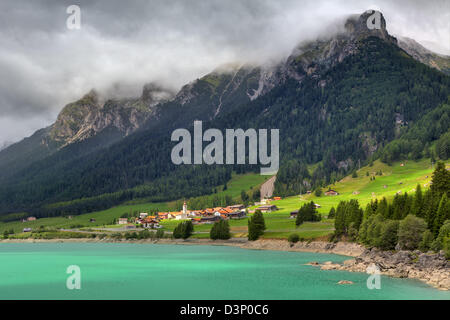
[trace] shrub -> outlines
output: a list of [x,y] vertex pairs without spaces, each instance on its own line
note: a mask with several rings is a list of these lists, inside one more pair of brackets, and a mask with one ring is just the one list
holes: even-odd
[[316,189],[315,192],[315,196],[320,197],[322,196],[322,190],[320,187]]
[[288,238],[288,241],[293,244],[299,242],[300,238],[298,234],[294,233],[295,234],[290,234]]
[[165,234],[164,230],[160,229],[158,229],[156,233],[156,237],[157,239],[161,239],[164,238]]
[[423,234],[427,228],[427,226],[424,220],[420,218],[416,217],[412,215],[408,215],[405,219],[400,222],[399,229],[399,244],[402,249],[413,250],[417,249],[422,239]]

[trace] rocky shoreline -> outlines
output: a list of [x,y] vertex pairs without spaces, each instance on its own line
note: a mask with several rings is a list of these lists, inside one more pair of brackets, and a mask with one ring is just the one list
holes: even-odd
[[92,239],[85,238],[81,239],[71,239],[49,240],[40,239],[8,240],[0,240],[1,243],[114,243],[157,244],[234,246],[245,249],[256,250],[290,251],[297,252],[327,253],[353,257],[353,259],[347,260],[342,264],[336,264],[330,261],[323,264],[312,262],[308,264],[319,267],[323,270],[339,270],[351,272],[367,272],[367,268],[375,265],[381,274],[392,277],[418,279],[440,290],[450,290],[450,262],[445,257],[444,253],[423,253],[419,251],[403,251],[391,252],[374,249],[367,249],[359,244],[347,242],[330,243],[321,241],[301,242],[292,244],[285,240],[260,240],[251,242],[244,238],[235,238],[225,241],[221,240],[199,239],[177,240],[168,239],[150,240],[128,240]]
[[397,278],[408,278],[420,280],[440,290],[450,290],[450,261],[447,260],[443,251],[437,254],[431,252],[425,253],[418,251],[401,251],[393,252],[381,251],[377,249],[366,249],[362,254],[353,259],[345,261],[343,264],[336,264],[329,262],[322,264],[315,262],[308,263],[310,265],[317,266],[324,270],[340,270],[352,272],[362,272],[366,273],[370,268],[375,268],[379,274]]

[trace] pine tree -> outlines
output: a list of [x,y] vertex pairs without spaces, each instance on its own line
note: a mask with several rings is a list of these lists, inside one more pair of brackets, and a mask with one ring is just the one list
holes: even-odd
[[427,229],[423,234],[422,239],[419,245],[419,250],[421,250],[423,252],[427,252],[431,248],[434,238],[433,233],[429,230]]
[[442,162],[438,162],[438,163],[435,170],[433,174],[432,183],[431,187],[430,188],[431,190],[434,194],[436,196],[440,199],[440,198],[445,192],[448,196],[450,192],[450,172],[445,168],[445,164]]
[[223,220],[220,222],[219,233],[219,239],[226,240],[230,239],[231,237],[229,222],[227,220]]
[[446,194],[443,194],[443,195],[439,204],[439,205],[436,216],[433,222],[433,227],[432,231],[434,236],[438,236],[439,232],[439,231],[446,220],[450,219],[450,202],[449,202]]
[[334,207],[333,206],[330,210],[329,214],[328,215],[328,219],[334,219],[335,217],[336,211]]
[[215,222],[210,232],[210,238],[213,240],[217,240],[219,239],[223,240],[227,240],[231,237],[229,224],[227,220],[220,220],[222,221]]
[[345,229],[345,217],[346,203],[343,201],[341,201],[338,206],[336,210],[335,227],[335,234],[338,236],[345,234],[346,230]]
[[394,250],[398,240],[398,233],[399,223],[400,222],[391,220],[385,223],[384,223],[381,229],[381,232],[379,244],[379,248],[383,250]]
[[262,215],[261,211],[257,210],[253,216],[248,220],[248,240],[253,241],[257,240],[260,236],[264,234],[264,231],[266,228],[263,213]]
[[378,205],[376,210],[376,214],[380,214],[384,217],[386,218],[390,218],[389,206],[386,198],[385,197],[380,201],[379,200]]
[[194,228],[191,220],[189,220],[182,223],[183,225],[184,223],[183,227],[183,239],[188,239],[192,234],[194,230]]
[[422,189],[420,184],[418,184],[416,188],[416,191],[413,204],[411,209],[411,213],[419,217],[423,217],[424,216],[423,207],[424,200],[423,197]]

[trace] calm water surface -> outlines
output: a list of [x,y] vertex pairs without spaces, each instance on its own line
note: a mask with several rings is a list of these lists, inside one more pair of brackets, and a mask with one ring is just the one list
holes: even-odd
[[[417,280],[382,277],[380,290],[369,290],[366,286],[367,274],[341,271],[322,271],[315,267],[303,265],[312,261],[323,262],[327,261],[342,262],[349,257],[326,254],[247,250],[234,247],[167,245],[87,243],[37,243],[35,244],[0,244],[0,299],[209,299],[384,299],[450,299],[450,292],[439,291]],[[78,265],[81,270],[81,290],[67,290],[66,283],[68,276],[66,270],[69,265]],[[338,285],[339,280],[353,280],[354,285]]]

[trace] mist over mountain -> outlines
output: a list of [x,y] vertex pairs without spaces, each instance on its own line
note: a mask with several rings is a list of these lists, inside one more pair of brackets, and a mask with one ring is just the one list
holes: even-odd
[[[38,131],[31,137],[0,152],[0,203],[1,213],[24,212],[41,216],[83,213],[110,207],[128,200],[143,198],[152,201],[165,201],[210,194],[216,186],[225,184],[231,177],[232,170],[239,173],[255,171],[255,166],[175,166],[170,159],[170,132],[177,128],[192,128],[193,120],[203,120],[208,128],[281,128],[280,146],[281,165],[275,191],[281,195],[297,194],[313,187],[323,186],[347,175],[358,164],[380,159],[389,162],[404,158],[417,159],[438,151],[440,158],[447,158],[448,129],[450,82],[444,66],[446,57],[436,55],[411,42],[405,47],[391,34],[384,15],[380,14],[380,28],[368,29],[367,20],[376,12],[366,11],[361,14],[344,17],[335,33],[309,41],[294,41],[287,57],[267,63],[236,63],[215,67],[213,72],[187,82],[177,92],[158,83],[150,83],[135,97],[108,99],[94,89],[64,108],[54,124]],[[317,167],[311,175],[303,168],[313,164]],[[435,151],[436,144],[444,148]]]
[[[335,27],[346,16],[364,11],[373,5],[372,1],[300,1],[288,0],[281,2],[265,0],[234,1],[230,3],[214,0],[206,2],[173,0],[168,6],[166,1],[134,1],[125,5],[122,1],[78,1],[82,11],[82,29],[75,31],[66,29],[67,7],[73,3],[66,1],[35,3],[21,3],[1,2],[0,7],[0,69],[9,76],[0,82],[0,140],[17,141],[41,128],[49,126],[54,122],[64,106],[78,100],[94,88],[107,99],[119,99],[139,96],[145,83],[156,83],[175,91],[194,79],[203,77],[218,66],[232,62],[260,65],[264,62],[276,62],[289,56],[297,43],[333,33],[339,29]],[[441,48],[440,53],[449,53],[448,42],[448,1],[430,1],[425,7],[421,1],[387,1],[377,1],[376,6],[382,10],[388,22],[390,34],[407,36],[421,43],[435,43],[434,49]]]

